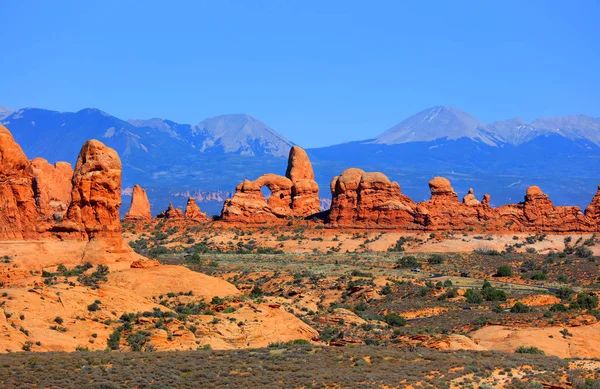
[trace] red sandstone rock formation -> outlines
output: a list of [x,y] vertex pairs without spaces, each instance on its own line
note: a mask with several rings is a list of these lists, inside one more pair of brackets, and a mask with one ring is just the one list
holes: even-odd
[[145,190],[136,184],[133,189],[132,198],[130,208],[126,215],[125,214],[125,219],[130,220],[144,220],[151,219],[151,215],[150,204]]
[[86,142],[81,151],[74,172],[69,163],[59,162],[51,166],[46,160],[39,158],[29,161],[6,127],[0,127],[0,240],[67,238],[87,240],[96,237],[120,237],[120,228],[119,214],[121,178],[121,163],[116,152],[95,140]]
[[194,198],[190,197],[187,202],[185,214],[185,218],[199,221],[203,221],[207,220],[206,213],[201,212],[201,211],[196,202]]
[[36,223],[39,218],[33,191],[33,175],[26,170],[30,163],[20,146],[16,143],[8,129],[0,125],[0,240],[22,239],[36,234]]
[[[422,228],[429,230],[458,230],[476,228],[481,228],[490,218],[489,207],[477,201],[471,189],[461,203],[457,194],[451,185],[450,181],[442,177],[434,177],[429,183],[431,194],[430,200],[423,202],[417,204],[415,219]],[[486,201],[489,205],[489,195]]]
[[[474,192],[472,188],[470,188],[468,192],[463,198],[463,202],[465,205],[476,206],[481,204],[481,202],[477,200],[474,194]],[[489,195],[487,195],[488,197],[487,203],[489,204]]]
[[[225,201],[221,216],[222,220],[233,222],[258,223],[274,222],[289,217],[304,217],[320,212],[320,202],[318,194],[318,186],[314,179],[314,173],[309,159],[305,151],[298,146],[294,146],[290,151],[286,177],[273,174],[266,174],[253,181],[246,180],[236,187],[236,191],[232,198]],[[261,187],[266,187],[272,192],[267,201],[262,194]]]
[[573,206],[554,206],[548,196],[542,192],[540,188],[536,186],[528,187],[524,202],[517,204],[509,204],[493,209],[494,213],[498,215],[500,223],[495,226],[496,230],[544,231],[555,232],[575,232],[594,231],[594,222],[586,218],[579,207]]
[[391,182],[384,174],[376,172],[367,173],[360,169],[351,168],[346,170],[339,176],[334,178],[331,183],[332,199],[332,205],[328,220],[333,226],[362,227],[374,227],[379,226],[384,228],[399,225],[409,227],[413,225],[415,204],[411,199],[401,193],[400,186],[395,182]]
[[180,219],[184,217],[182,210],[178,208],[174,208],[172,204],[173,203],[170,203],[168,209],[158,214],[156,218],[176,219]]
[[464,197],[462,203],[447,178],[434,177],[429,183],[431,194],[430,200],[415,204],[407,197],[401,194],[399,184],[391,183],[382,173],[366,173],[359,169],[352,168],[345,171],[331,181],[332,203],[328,219],[332,226],[343,227],[365,227],[431,230],[464,230],[498,232],[506,231],[557,232],[574,232],[597,231],[600,218],[600,189],[584,215],[578,207],[562,206],[554,206],[548,197],[537,187],[528,188],[524,202],[494,208],[490,207],[490,196],[486,193],[481,202],[476,199],[472,188]]
[[598,185],[598,190],[591,202],[588,206],[585,211],[585,215],[588,220],[589,218],[589,222],[596,225],[596,230],[600,232],[600,185]]
[[294,215],[299,215],[304,216],[314,214],[320,212],[320,202],[318,194],[319,189],[318,185],[314,179],[314,172],[310,161],[305,151],[301,148],[297,146],[293,146],[290,151],[288,162],[288,167],[286,173],[286,177],[290,179],[293,183],[291,197],[292,195],[292,208]]
[[75,228],[89,238],[113,236],[121,236],[121,227],[119,213],[119,208],[121,204],[121,189],[122,167],[120,159],[116,151],[95,140],[89,140],[83,146],[80,152],[73,175],[72,201],[67,212],[67,221],[79,225]]

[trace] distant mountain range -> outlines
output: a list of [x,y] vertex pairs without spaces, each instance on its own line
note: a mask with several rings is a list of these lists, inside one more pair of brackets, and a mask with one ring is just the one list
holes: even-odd
[[[329,180],[347,167],[360,167],[366,170],[381,171],[399,182],[404,192],[419,201],[428,197],[427,181],[435,174],[449,177],[460,194],[473,187],[478,195],[491,192],[493,205],[517,201],[522,197],[527,186],[535,184],[541,186],[557,204],[567,203],[586,206],[600,182],[600,119],[582,115],[537,119],[530,123],[518,118],[486,124],[459,109],[439,106],[422,111],[406,119],[372,139],[307,150],[313,162],[322,197],[329,197]],[[259,120],[244,114],[222,115],[206,119],[195,125],[183,124],[163,119],[123,120],[96,109],[89,108],[73,113],[31,108],[16,110],[0,108],[0,122],[9,128],[29,157],[41,156],[52,162],[59,160],[74,162],[81,146],[86,139],[99,139],[119,152],[124,166],[124,188],[130,187],[137,183],[147,188],[154,212],[158,214],[172,199],[177,206],[185,202],[180,193],[203,193],[198,199],[204,209],[213,214],[220,211],[222,193],[229,193],[245,178],[253,179],[266,172],[285,174],[285,158],[293,143]],[[125,190],[124,212],[129,202]]]
[[373,143],[390,145],[414,142],[429,142],[443,139],[454,140],[465,138],[492,146],[502,146],[502,144],[520,145],[541,136],[548,136],[557,135],[575,141],[588,141],[600,147],[600,118],[594,118],[583,115],[549,118],[541,118],[529,123],[520,118],[516,118],[485,124],[468,114],[455,108],[439,106],[422,111],[399,123],[375,138]]

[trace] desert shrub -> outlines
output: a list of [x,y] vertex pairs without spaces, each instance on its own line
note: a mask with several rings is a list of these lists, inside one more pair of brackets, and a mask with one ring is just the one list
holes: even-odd
[[261,288],[257,285],[255,285],[252,290],[250,294],[250,297],[255,298],[263,297],[264,293]]
[[477,249],[473,250],[474,255],[475,254],[493,256],[501,256],[502,254],[502,253],[496,250],[490,249]]
[[519,346],[515,351],[515,353],[528,354],[532,354],[543,355],[546,353],[545,352],[536,347],[532,346],[532,347]]
[[505,292],[501,290],[495,288],[485,279],[483,285],[481,294],[483,298],[487,301],[506,301],[507,297]]
[[432,254],[427,260],[429,264],[433,265],[442,264],[444,261],[444,257],[439,254]]
[[497,277],[511,277],[513,274],[512,269],[507,265],[503,265],[499,267],[498,268],[496,274]]
[[531,279],[534,280],[546,280],[548,279],[548,275],[545,273],[535,273],[531,275]]
[[407,322],[407,320],[401,316],[398,315],[394,313],[389,313],[391,314],[387,314],[384,318],[384,321],[389,325],[394,327],[405,326]]
[[133,333],[127,336],[126,340],[132,349],[132,351],[142,351],[143,348],[146,344],[148,339],[151,334],[147,332],[143,331],[138,331],[135,333]]
[[422,264],[417,260],[417,258],[413,256],[405,256],[397,259],[397,266],[401,268],[409,268],[418,267]]
[[381,289],[381,293],[384,295],[388,295],[392,293],[392,289],[390,285],[388,284],[387,284]]
[[586,309],[590,310],[594,309],[598,307],[598,296],[586,293],[579,293],[575,301],[571,304],[571,308],[576,309]]
[[484,300],[480,293],[479,293],[473,289],[467,289],[465,292],[464,296],[470,304],[479,304],[483,303]]
[[562,300],[566,300],[571,298],[575,293],[576,292],[572,289],[568,287],[561,287],[556,293],[557,297],[561,299]]
[[388,248],[388,252],[402,252],[406,249],[403,246],[405,243],[413,239],[409,237],[400,237],[398,240],[392,247]]
[[583,246],[578,246],[575,250],[575,254],[577,257],[584,258],[590,258],[593,254],[592,250],[587,247]]
[[107,347],[111,350],[119,350],[120,346],[121,332],[119,329],[115,329],[109,336],[109,337],[107,341]]
[[511,307],[510,312],[513,313],[526,313],[530,311],[530,307],[525,304],[524,304],[521,302],[517,302]]
[[566,312],[568,309],[565,305],[558,303],[554,304],[549,308],[550,311],[555,312]]
[[107,276],[109,272],[109,267],[105,265],[99,264],[94,272],[89,275],[81,274],[77,279],[82,285],[92,287],[97,287],[98,283],[107,281]]

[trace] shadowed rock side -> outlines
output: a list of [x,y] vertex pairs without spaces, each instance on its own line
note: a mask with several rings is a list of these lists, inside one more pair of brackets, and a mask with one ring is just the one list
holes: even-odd
[[535,186],[529,188],[523,202],[494,208],[490,207],[490,196],[486,193],[479,202],[471,188],[461,201],[448,180],[442,177],[435,177],[429,183],[431,194],[430,200],[416,204],[409,198],[401,193],[399,185],[380,173],[366,173],[360,169],[350,168],[331,181],[332,204],[327,221],[334,227],[395,228],[409,230],[472,230],[495,232],[509,231],[570,232],[593,232],[599,230],[600,214],[600,188],[584,215],[578,206],[554,206],[548,196]]
[[[290,151],[286,173],[286,177],[273,174],[266,174],[253,181],[246,180],[237,186],[233,197],[225,201],[221,215],[221,219],[228,222],[259,223],[273,222],[290,217],[305,217],[320,212],[320,202],[318,194],[318,186],[314,179],[314,173],[309,159],[305,151],[296,145]],[[272,192],[267,201],[264,197],[261,188],[266,187]]]
[[185,218],[194,220],[199,221],[203,221],[207,220],[207,218],[206,213],[201,212],[201,211],[197,204],[196,203],[195,199],[190,197],[187,202],[185,214]]
[[151,219],[151,213],[150,204],[145,190],[136,184],[133,189],[131,203],[130,208],[126,215],[125,214],[125,219],[130,220],[146,220]]
[[81,151],[74,172],[69,163],[59,162],[51,166],[46,160],[39,158],[29,161],[6,127],[0,126],[0,240],[6,240],[66,238],[88,240],[96,236],[120,236],[120,226],[118,210],[120,205],[121,163],[116,152],[95,140],[86,142]]
[[175,219],[180,219],[184,218],[184,215],[182,210],[178,208],[174,208],[173,204],[169,202],[169,207],[164,211],[158,214],[156,218]]

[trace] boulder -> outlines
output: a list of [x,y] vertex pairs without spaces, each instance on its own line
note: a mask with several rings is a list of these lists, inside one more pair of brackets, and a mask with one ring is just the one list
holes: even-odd
[[474,192],[472,188],[470,188],[468,192],[463,198],[463,203],[466,205],[472,206],[476,206],[481,204],[476,198],[474,194]]
[[206,213],[201,212],[201,211],[196,202],[194,198],[190,197],[187,202],[185,214],[185,218],[199,221],[203,221],[207,220],[207,218]]
[[431,193],[431,200],[441,200],[458,201],[458,196],[451,185],[449,180],[443,177],[435,177],[428,183]]
[[151,219],[151,215],[150,204],[147,195],[146,191],[140,186],[136,184],[133,188],[131,203],[130,208],[125,217],[126,220],[147,220]]

